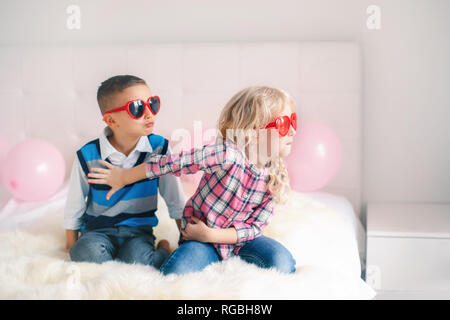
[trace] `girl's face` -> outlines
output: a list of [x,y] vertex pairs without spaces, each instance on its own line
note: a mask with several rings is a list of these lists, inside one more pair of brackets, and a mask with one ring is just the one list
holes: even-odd
[[[264,139],[261,139],[258,133],[257,139],[253,140],[257,145],[258,149],[257,153],[258,155],[258,165],[263,166],[270,159],[284,158],[288,156],[291,151],[291,147],[293,140],[294,136],[296,133],[295,129],[291,125],[288,133],[284,136],[280,136],[277,129],[267,129]],[[293,112],[293,109],[290,105],[286,104],[281,113],[277,116],[286,116],[290,117]],[[254,156],[250,151],[249,155]]]

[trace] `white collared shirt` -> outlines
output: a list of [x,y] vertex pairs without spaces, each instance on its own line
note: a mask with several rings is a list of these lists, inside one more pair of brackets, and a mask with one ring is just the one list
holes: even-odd
[[[78,230],[81,226],[82,221],[80,217],[85,213],[87,205],[86,201],[89,190],[89,184],[86,176],[77,157],[76,157],[73,164],[72,169],[67,200],[65,209],[64,224],[64,228],[70,230]],[[127,157],[112,146],[107,137],[112,135],[112,130],[107,126],[103,131],[99,138],[101,158],[104,160],[108,159],[114,165],[125,169],[129,169],[133,167],[141,153],[142,152],[152,152],[153,150],[146,136],[142,136],[139,140],[135,148]],[[169,216],[173,219],[181,219],[186,201],[184,193],[179,178],[173,175],[167,175],[159,178],[159,192],[165,201],[169,212]],[[171,152],[169,147],[167,154]]]

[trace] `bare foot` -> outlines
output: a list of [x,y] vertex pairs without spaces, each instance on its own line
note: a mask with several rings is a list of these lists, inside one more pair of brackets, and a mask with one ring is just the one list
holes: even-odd
[[159,241],[157,245],[157,249],[162,248],[166,249],[170,254],[173,251],[170,249],[170,245],[169,241],[168,241],[164,239],[163,239]]

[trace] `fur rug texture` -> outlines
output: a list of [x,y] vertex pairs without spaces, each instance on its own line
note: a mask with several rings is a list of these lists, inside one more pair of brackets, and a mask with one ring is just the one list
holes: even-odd
[[[372,299],[376,294],[360,277],[360,264],[355,236],[348,222],[332,210],[300,193],[292,192],[288,203],[277,208],[271,223],[266,229],[265,234],[283,243],[293,254],[297,262],[297,271],[291,275],[281,274],[274,270],[262,269],[244,262],[237,257],[209,266],[201,272],[178,276],[174,275],[164,276],[150,266],[132,265],[114,261],[101,264],[71,262],[69,256],[65,251],[65,235],[63,225],[65,194],[61,194],[50,202],[28,213],[28,218],[9,227],[7,217],[0,221],[0,299],[7,299],[275,299]],[[168,239],[172,247],[177,247],[178,231],[174,220],[169,219],[164,201],[160,197],[158,213],[160,224],[154,229],[157,239]]]

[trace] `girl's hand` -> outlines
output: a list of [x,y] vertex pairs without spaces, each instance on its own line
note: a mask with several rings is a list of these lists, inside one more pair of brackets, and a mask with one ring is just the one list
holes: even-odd
[[[92,179],[88,179],[88,183],[99,184],[105,184],[111,186],[110,190],[105,197],[108,201],[114,193],[122,188],[126,185],[124,182],[124,176],[125,170],[102,160],[98,161],[107,167],[107,169],[99,168],[91,168],[91,172],[87,175]],[[91,173],[95,171],[97,173]]]
[[180,230],[181,233],[186,240],[194,240],[202,242],[209,242],[211,231],[212,228],[208,227],[204,222],[199,219],[195,217],[192,217],[193,224],[192,222],[187,224],[185,230]]

